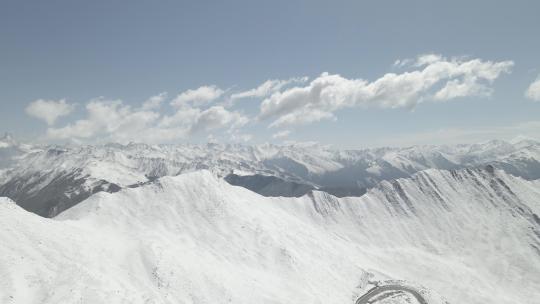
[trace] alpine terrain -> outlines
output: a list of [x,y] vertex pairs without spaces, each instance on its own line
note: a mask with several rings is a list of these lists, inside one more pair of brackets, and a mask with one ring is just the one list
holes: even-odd
[[184,145],[109,144],[93,146],[39,146],[19,143],[7,134],[0,142],[0,196],[8,197],[27,210],[46,217],[52,217],[84,200],[94,193],[102,191],[115,192],[123,188],[132,188],[164,176],[172,176],[203,169],[211,171],[234,185],[242,186],[265,196],[299,197],[317,189],[339,197],[359,196],[382,181],[408,177],[417,172],[431,168],[449,170],[490,165],[503,169],[508,173],[529,180],[540,179],[540,142],[526,139],[509,142],[496,140],[477,144],[446,146],[414,146],[406,148],[379,148],[360,150],[336,150],[322,145],[306,143],[286,146],[266,145],[252,146],[233,144]]
[[165,145],[39,146],[21,144],[6,136],[0,146],[2,161],[0,220],[3,224],[0,230],[0,303],[11,303],[400,303],[519,303],[534,304],[540,297],[540,197],[539,143],[532,141],[509,142],[495,141],[472,145],[372,149],[352,151],[340,151],[321,146]]

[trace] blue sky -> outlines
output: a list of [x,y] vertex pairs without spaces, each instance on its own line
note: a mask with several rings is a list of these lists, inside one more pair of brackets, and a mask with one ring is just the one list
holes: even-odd
[[[368,146],[455,143],[540,134],[540,87],[532,85],[540,73],[540,1],[196,1],[2,1],[0,5],[0,129],[25,140],[91,142],[101,141],[202,142],[209,140],[252,143],[298,141],[316,141],[342,148],[359,148]],[[235,99],[230,96],[257,88],[268,80],[267,89],[248,97]],[[426,88],[416,87],[432,80],[431,70],[437,70],[435,84]],[[430,53],[432,60],[422,65],[419,59]],[[419,78],[409,79],[410,73],[420,73]],[[389,80],[389,72],[398,77]]]

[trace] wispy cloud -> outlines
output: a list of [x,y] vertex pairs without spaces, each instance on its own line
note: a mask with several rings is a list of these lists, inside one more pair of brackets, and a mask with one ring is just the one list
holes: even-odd
[[295,77],[297,78],[292,78],[285,80],[274,79],[266,81],[257,87],[249,90],[236,93],[231,95],[231,99],[234,100],[244,98],[256,98],[256,97],[260,98],[268,96],[275,92],[279,91],[286,86],[295,83],[304,83],[308,81],[308,77]]
[[225,91],[221,89],[214,85],[208,86],[202,86],[196,89],[190,89],[183,92],[171,101],[171,105],[178,107],[184,106],[186,105],[199,106],[207,104],[215,100],[221,96]]

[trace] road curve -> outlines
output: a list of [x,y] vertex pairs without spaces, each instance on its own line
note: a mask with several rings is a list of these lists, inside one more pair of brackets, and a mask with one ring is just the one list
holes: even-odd
[[385,285],[381,286],[378,286],[371,289],[366,293],[356,300],[355,304],[369,304],[372,302],[369,302],[372,298],[384,292],[392,291],[399,292],[406,292],[414,296],[418,302],[418,303],[423,304],[428,304],[424,297],[416,290],[412,288],[406,286],[398,285]]

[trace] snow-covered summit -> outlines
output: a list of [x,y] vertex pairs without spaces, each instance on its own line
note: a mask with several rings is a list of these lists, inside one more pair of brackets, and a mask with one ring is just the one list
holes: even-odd
[[[487,169],[441,170],[422,171],[411,177],[382,183],[360,197],[338,198],[320,191],[299,198],[278,198],[264,197],[240,187],[230,185],[210,171],[199,171],[158,179],[136,188],[126,188],[114,193],[99,192],[53,219],[42,218],[27,212],[13,204],[0,204],[0,220],[5,228],[0,231],[0,254],[4,283],[0,285],[0,302],[5,303],[69,303],[79,301],[97,303],[213,303],[217,302],[246,303],[349,303],[367,290],[373,281],[403,280],[422,289],[431,304],[442,303],[519,303],[532,304],[540,296],[539,223],[538,223],[540,187],[537,181],[528,181],[489,167]],[[393,303],[408,303],[397,299]]]

